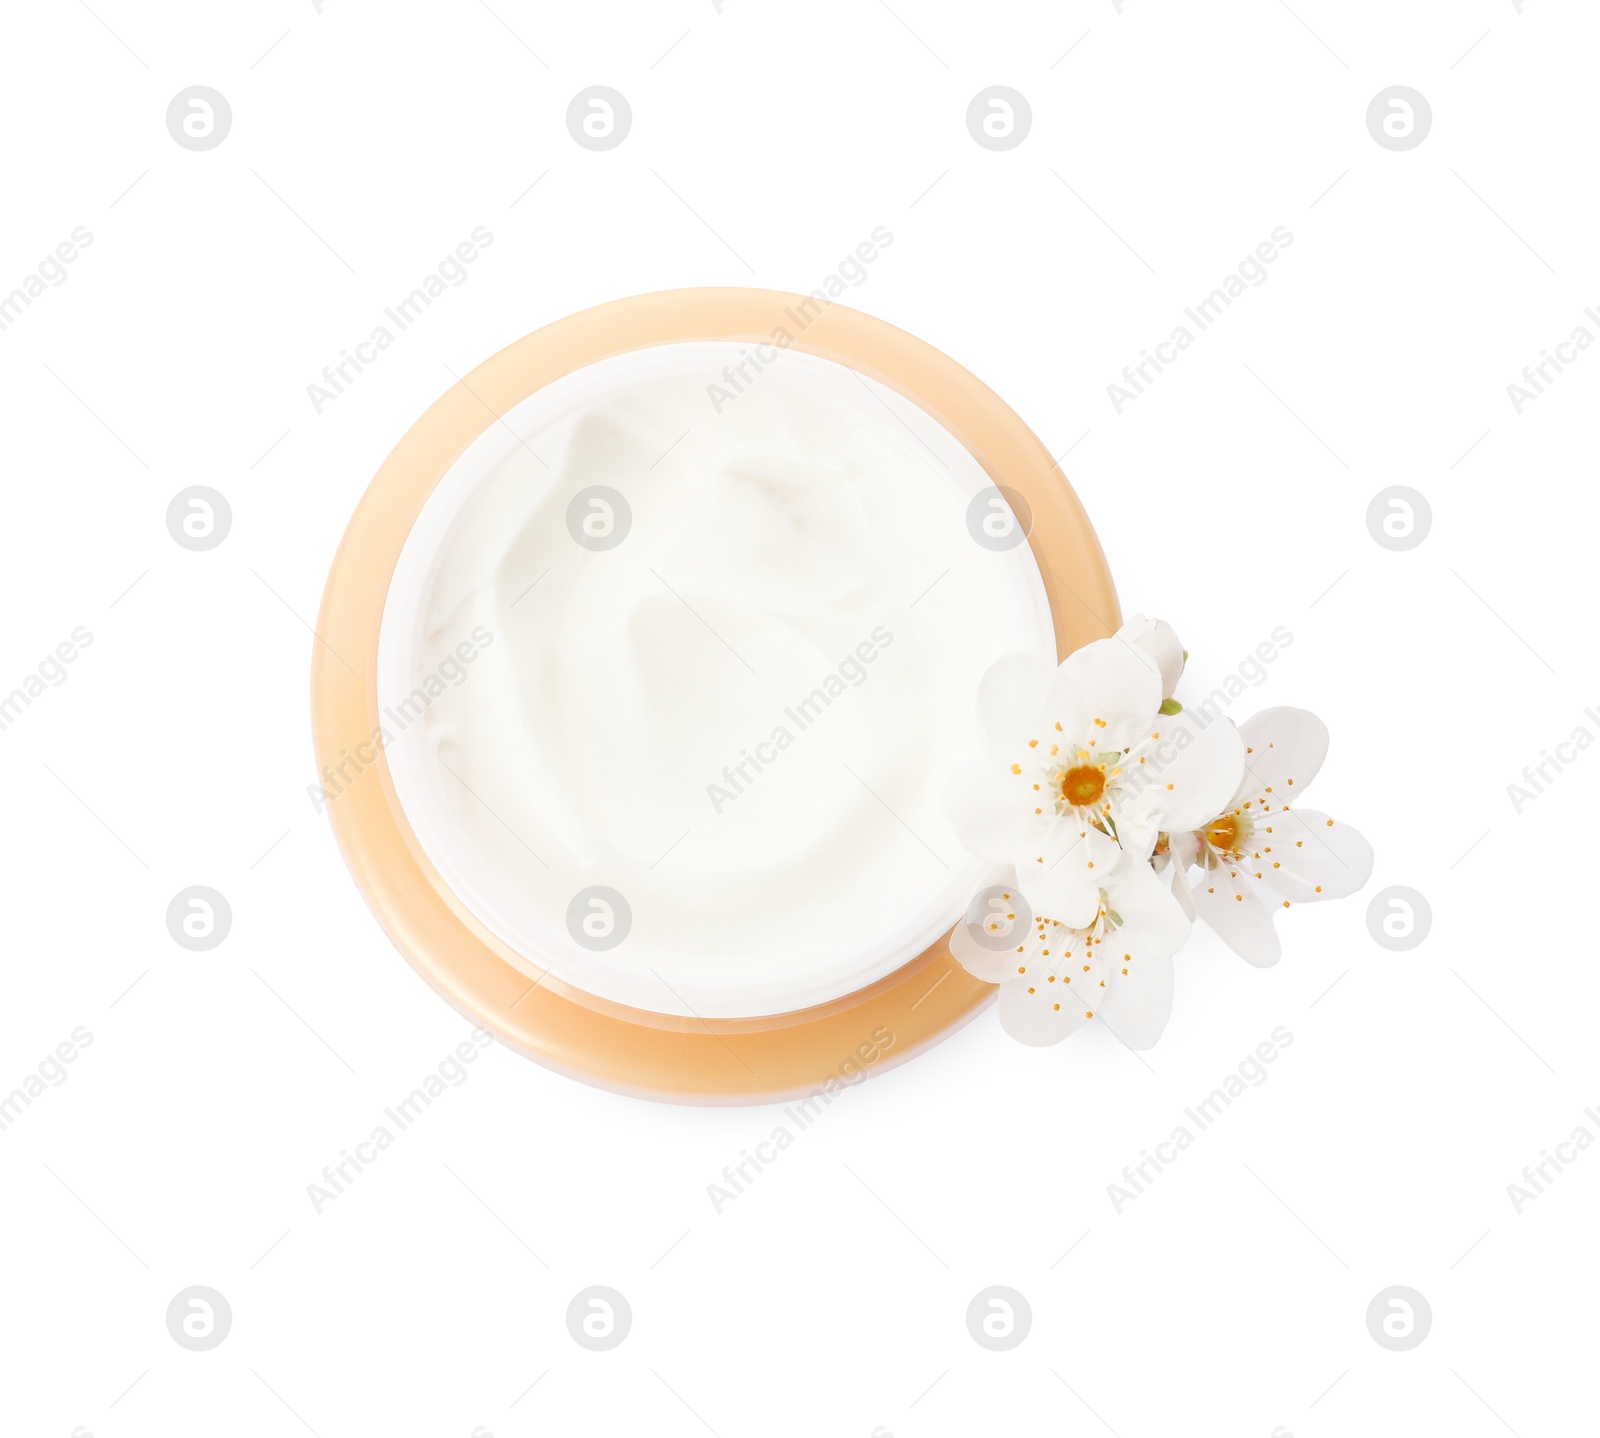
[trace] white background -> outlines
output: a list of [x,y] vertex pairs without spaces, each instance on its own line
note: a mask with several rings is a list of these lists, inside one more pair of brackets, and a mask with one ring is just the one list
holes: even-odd
[[[934,0],[595,4],[163,4],[7,6],[1,115],[8,135],[0,291],[84,225],[94,242],[0,338],[4,410],[1,691],[83,624],[94,643],[0,738],[7,927],[0,1091],[84,1025],[94,1042],[0,1137],[4,1225],[2,1428],[9,1434],[842,1434],[1549,1434],[1591,1431],[1598,1153],[1589,1149],[1519,1215],[1505,1188],[1600,1103],[1591,1019],[1600,991],[1587,924],[1598,755],[1588,751],[1518,815],[1505,787],[1600,702],[1584,586],[1594,569],[1593,351],[1518,415],[1505,387],[1596,305],[1593,82],[1600,24],[1577,0],[1398,5],[1275,0],[937,4]],[[1099,530],[1127,609],[1170,615],[1193,653],[1188,694],[1208,689],[1281,624],[1294,641],[1234,713],[1290,702],[1321,712],[1335,741],[1312,801],[1366,831],[1379,855],[1367,895],[1284,916],[1284,963],[1255,972],[1197,931],[1165,1040],[1141,1061],[1097,1031],[1045,1052],[1010,1045],[988,1013],[917,1061],[853,1090],[719,1215],[705,1188],[780,1119],[770,1110],[678,1110],[588,1090],[497,1048],[319,1216],[305,1188],[467,1033],[381,936],[307,796],[309,625],[345,521],[384,454],[452,378],[536,326],[588,305],[655,288],[734,282],[809,290],[879,224],[896,236],[850,301],[933,342],[998,390],[1058,454]],[[320,416],[304,388],[479,224],[495,239],[456,288]],[[1210,331],[1120,416],[1104,388],[1280,224],[1295,242]],[[1120,1215],[1106,1188],[1280,1024],[1295,1041],[1249,1093]],[[234,928],[221,948],[191,954],[167,936],[167,901],[192,883],[227,894]],[[196,555],[167,536],[166,503],[191,483],[221,489],[234,510],[227,542]],[[581,150],[564,128],[568,99],[593,83],[629,97],[634,130],[608,154]],[[611,1353],[579,1349],[563,1322],[570,1296],[594,1283],[626,1294],[635,1326]],[[992,1354],[967,1336],[966,1303],[991,1283],[1024,1292],[1035,1316],[1022,1346]],[[1434,926],[1419,948],[1392,954],[1368,935],[1367,899],[1393,883],[1427,895]],[[229,97],[234,127],[220,148],[192,154],[166,132],[168,100],[197,83]],[[968,100],[993,83],[1029,97],[1033,131],[1006,154],[979,148],[964,126]],[[190,1353],[167,1335],[167,1302],[193,1283],[225,1293],[234,1323],[221,1347]],[[1367,1302],[1393,1283],[1425,1293],[1434,1323],[1421,1346],[1395,1354],[1367,1335]],[[1391,483],[1423,491],[1434,515],[1426,542],[1396,554],[1369,537],[1366,505]],[[1392,153],[1367,133],[1368,100],[1395,83],[1427,95],[1434,126],[1419,148]]]

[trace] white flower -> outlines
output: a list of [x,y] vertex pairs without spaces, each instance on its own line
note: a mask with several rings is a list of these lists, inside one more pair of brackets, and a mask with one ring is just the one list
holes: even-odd
[[1127,853],[1109,877],[1090,923],[1074,928],[1033,912],[1022,890],[1001,872],[994,887],[984,890],[950,936],[951,954],[976,978],[1000,985],[998,1011],[1004,1031],[1025,1044],[1040,1046],[1056,1044],[1092,1019],[1100,1020],[1131,1049],[1146,1049],[1159,1039],[1173,1002],[1173,955],[1188,936],[1190,922],[1142,855]]
[[[1190,832],[1170,834],[1170,851],[1174,863],[1173,892],[1183,905],[1211,926],[1231,949],[1254,965],[1269,966],[1279,961],[1281,945],[1273,923],[1278,912],[1294,904],[1343,897],[1360,890],[1371,874],[1373,849],[1359,832],[1321,812],[1292,807],[1318,773],[1328,750],[1328,731],[1320,719],[1304,710],[1280,706],[1248,719],[1240,731],[1245,744],[1245,774],[1231,800],[1211,819]],[[1200,871],[1193,879],[1185,871],[1193,863]]]
[[1139,646],[1117,637],[1090,643],[1055,668],[1035,656],[1015,655],[998,661],[981,681],[977,705],[981,754],[951,775],[946,812],[967,849],[1013,868],[1024,891],[1040,909],[1068,927],[1087,928],[1095,921],[1101,892],[1124,847],[1148,855],[1157,832],[1194,829],[1218,812],[1239,783],[1244,757],[1238,730],[1224,717],[1206,723],[1188,714],[1169,719],[1160,715],[1164,685],[1158,665]]
[[1150,619],[1141,614],[1133,616],[1119,630],[1116,637],[1138,649],[1155,664],[1161,676],[1163,699],[1174,695],[1186,663],[1186,653],[1173,627],[1164,620]]

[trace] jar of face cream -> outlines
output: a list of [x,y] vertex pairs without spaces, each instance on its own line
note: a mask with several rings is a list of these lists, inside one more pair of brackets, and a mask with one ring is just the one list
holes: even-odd
[[806,1091],[848,1067],[858,1073],[899,1061],[969,1015],[985,995],[950,962],[942,941],[984,876],[943,818],[944,778],[975,741],[973,700],[981,674],[1001,655],[1027,650],[1052,658],[1116,626],[1115,601],[1097,544],[1065,481],[1018,419],[958,366],[902,333],[850,310],[759,291],[685,291],[607,305],[539,331],[468,375],[407,436],[368,491],[337,559],[324,606],[314,703],[327,809],[355,874],[401,949],[446,996],[497,1036],[549,1064],[608,1086],[688,1101],[750,1101]]

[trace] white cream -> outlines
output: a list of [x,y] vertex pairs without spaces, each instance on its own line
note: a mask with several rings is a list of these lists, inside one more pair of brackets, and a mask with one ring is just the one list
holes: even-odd
[[[524,959],[530,978],[545,971],[605,999],[666,1013],[732,1017],[788,1012],[849,993],[891,972],[945,932],[970,897],[983,866],[964,854],[941,814],[944,776],[973,741],[973,696],[984,669],[1008,651],[1055,654],[1047,598],[1027,544],[996,553],[968,532],[968,506],[992,481],[960,442],[908,400],[836,363],[793,351],[746,373],[735,396],[723,370],[746,359],[746,345],[696,342],[638,351],[582,369],[527,398],[464,452],[430,498],[399,558],[380,637],[379,691],[395,788],[423,850],[466,905]],[[603,533],[607,513],[581,496],[596,485],[623,495],[632,521],[612,548],[583,547],[568,528],[569,507]],[[567,921],[575,896],[597,885],[622,895],[631,913],[579,903],[598,939],[579,943]]]

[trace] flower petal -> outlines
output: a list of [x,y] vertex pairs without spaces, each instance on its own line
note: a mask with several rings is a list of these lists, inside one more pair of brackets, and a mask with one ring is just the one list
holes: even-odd
[[[1098,1013],[1107,996],[1111,962],[1125,963],[1124,950],[1108,953],[1112,940],[1092,941],[1082,929],[1041,918],[1022,944],[1021,952],[1008,956],[1012,966],[1001,988],[999,1008],[1003,1028],[1022,1042],[1037,1045],[1055,1043]],[[1126,925],[1117,934],[1129,932]]]
[[1183,945],[1190,933],[1191,922],[1168,887],[1147,863],[1129,858],[1122,864],[1107,887],[1106,904],[1121,922],[1122,927],[1113,931],[1104,943],[1114,969],[1118,942],[1147,954],[1172,955]]
[[1002,1028],[1014,1039],[1031,1046],[1049,1046],[1061,1041],[1083,1026],[1092,1011],[1075,997],[1068,998],[1061,985],[1032,984],[1025,975],[1009,979],[1001,985],[997,1007]]
[[1361,889],[1370,877],[1374,854],[1368,841],[1353,827],[1337,822],[1322,812],[1298,808],[1270,815],[1270,822],[1260,824],[1252,837],[1251,859],[1264,881],[1293,902],[1310,902],[1344,897]]
[[999,860],[1008,858],[1014,848],[1026,841],[1034,825],[1029,792],[1021,780],[995,761],[972,759],[958,766],[949,776],[944,795],[944,812],[961,843],[972,853]]
[[1135,827],[1154,825],[1169,832],[1197,829],[1224,811],[1241,784],[1246,747],[1238,729],[1224,716],[1205,721],[1193,710],[1160,720],[1123,763],[1132,767],[1139,784],[1122,802],[1117,824],[1123,825],[1123,813]]
[[1016,973],[1017,957],[1033,934],[1033,914],[1012,874],[1007,882],[996,881],[979,889],[952,929],[948,943],[951,954],[968,973],[984,982],[997,983]]
[[1048,728],[1045,700],[1056,671],[1046,658],[1033,654],[1019,653],[1001,658],[987,671],[980,683],[977,698],[977,714],[980,743],[986,755],[1004,764],[1019,761],[1029,739],[1041,739]]
[[1330,737],[1325,723],[1309,711],[1292,707],[1277,707],[1260,712],[1244,722],[1240,731],[1245,747],[1243,779],[1228,808],[1240,807],[1245,801],[1275,809],[1297,801],[1320,770],[1326,756]]
[[1137,648],[1157,667],[1162,679],[1163,697],[1172,696],[1175,692],[1186,662],[1181,642],[1170,624],[1163,620],[1146,618],[1143,614],[1133,616],[1121,628],[1114,637]]
[[1174,964],[1169,955],[1141,952],[1136,948],[1130,951],[1128,961],[1114,972],[1108,983],[1106,996],[1096,1016],[1131,1050],[1142,1050],[1153,1047],[1163,1032],[1171,1012],[1174,992]]
[[1281,946],[1274,927],[1275,909],[1268,905],[1279,902],[1270,897],[1271,891],[1236,867],[1225,863],[1197,875],[1192,891],[1196,912],[1236,954],[1255,966],[1268,967],[1277,963],[1281,955]]
[[1113,638],[1093,642],[1074,652],[1058,667],[1046,699],[1047,717],[1061,724],[1061,731],[1070,742],[1094,746],[1097,752],[1126,749],[1145,734],[1163,699],[1161,675],[1152,661],[1127,644]]
[[1194,832],[1182,832],[1169,835],[1170,882],[1172,894],[1188,918],[1193,921],[1196,916],[1191,889],[1189,870],[1198,856],[1200,840]]
[[1078,929],[1092,923],[1100,908],[1100,888],[1110,880],[1122,855],[1114,838],[1091,826],[1083,826],[1072,820],[1059,820],[1033,849],[1015,851],[1014,858],[1018,880],[1037,914]]

